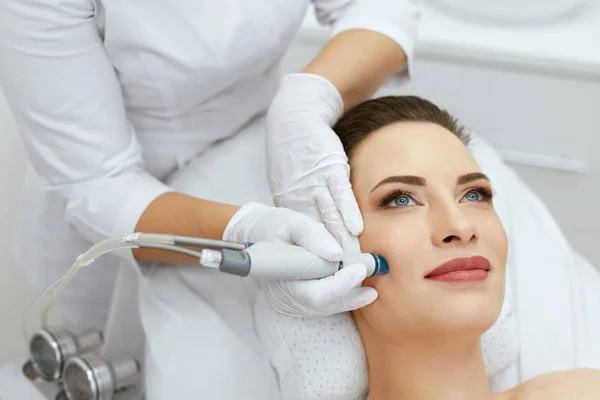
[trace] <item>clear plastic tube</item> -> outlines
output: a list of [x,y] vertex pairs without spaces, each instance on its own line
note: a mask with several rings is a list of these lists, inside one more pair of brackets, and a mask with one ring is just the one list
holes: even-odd
[[60,283],[67,276],[68,271],[61,275],[39,293],[30,304],[25,311],[22,323],[22,333],[26,341],[30,340],[33,333],[29,326],[31,321],[30,315],[32,312],[34,307],[46,294]]
[[173,241],[172,235],[142,234],[135,233],[119,237],[109,238],[95,245],[77,258],[75,262],[68,271],[43,290],[41,294],[34,300],[28,309],[28,312],[39,302],[46,293],[57,285],[59,285],[57,289],[53,291],[51,296],[44,305],[41,315],[42,327],[47,327],[48,323],[48,317],[51,309],[67,286],[70,284],[80,269],[93,263],[95,259],[105,254],[115,250],[139,247],[139,243],[158,244],[172,245]]
[[90,265],[100,256],[116,250],[138,248],[150,248],[164,250],[179,253],[200,259],[202,253],[177,246],[178,245],[206,246],[215,248],[220,246],[224,248],[245,248],[245,245],[229,242],[198,238],[193,238],[163,234],[141,233],[132,233],[124,236],[109,238],[98,243],[79,256],[69,270],[54,281],[48,286],[34,299],[25,312],[23,323],[23,331],[28,341],[31,333],[28,326],[29,316],[36,304],[44,298],[48,292],[52,291],[51,297],[44,303],[41,313],[41,324],[43,328],[47,327],[51,309],[81,269]]
[[48,318],[50,311],[62,293],[72,281],[81,268],[91,265],[95,260],[97,258],[112,251],[120,249],[130,249],[140,247],[137,243],[126,242],[122,237],[120,238],[110,238],[97,244],[77,258],[75,262],[67,272],[57,289],[52,294],[46,303],[45,303],[41,313],[41,319],[42,327],[47,327],[48,323]]

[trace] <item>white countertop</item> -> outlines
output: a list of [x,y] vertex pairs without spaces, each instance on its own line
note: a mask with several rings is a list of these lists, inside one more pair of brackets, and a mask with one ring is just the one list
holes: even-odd
[[[591,0],[584,10],[571,18],[552,23],[533,25],[529,27],[495,25],[460,19],[437,9],[427,4],[423,13],[416,50],[417,56],[426,58],[439,57],[461,61],[489,64],[502,67],[523,68],[531,70],[595,80],[600,79],[600,0]],[[319,26],[311,8],[298,35],[298,40],[326,40],[328,34],[326,29]]]

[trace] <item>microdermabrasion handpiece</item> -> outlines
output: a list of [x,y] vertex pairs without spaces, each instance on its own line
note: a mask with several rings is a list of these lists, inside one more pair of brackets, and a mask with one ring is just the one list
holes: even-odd
[[200,264],[207,267],[216,268],[223,272],[240,276],[251,276],[270,279],[306,280],[323,278],[334,274],[345,266],[357,263],[363,263],[368,269],[367,277],[386,274],[389,268],[385,259],[381,256],[369,253],[355,254],[345,254],[340,262],[334,262],[326,261],[302,247],[282,243],[268,242],[258,242],[241,251],[225,249],[219,250],[204,249],[201,253]]

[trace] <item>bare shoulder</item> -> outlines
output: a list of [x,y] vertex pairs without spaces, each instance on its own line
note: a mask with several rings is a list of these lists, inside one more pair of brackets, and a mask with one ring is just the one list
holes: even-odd
[[600,369],[586,369],[588,368],[551,373],[539,376],[525,382],[508,392],[504,393],[502,399],[511,400],[569,400],[576,398],[579,400],[596,400],[600,399]]

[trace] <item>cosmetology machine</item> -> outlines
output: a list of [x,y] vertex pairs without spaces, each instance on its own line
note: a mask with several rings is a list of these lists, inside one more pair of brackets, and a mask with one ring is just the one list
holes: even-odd
[[132,357],[108,359],[99,351],[103,345],[103,332],[93,332],[75,334],[64,328],[48,326],[48,315],[53,305],[81,268],[90,267],[96,258],[115,250],[137,248],[152,248],[184,254],[198,259],[200,266],[239,276],[266,279],[290,279],[295,280],[316,279],[330,276],[346,265],[361,263],[367,266],[370,276],[386,274],[388,270],[387,262],[380,256],[368,253],[345,255],[339,263],[326,261],[301,247],[282,243],[269,242],[247,243],[243,244],[207,239],[159,234],[134,233],[121,237],[104,240],[79,256],[71,268],[42,292],[29,308],[23,321],[26,328],[33,307],[43,299],[47,293],[51,293],[41,312],[41,328],[32,334],[26,329],[26,334],[29,339],[30,358],[22,368],[23,374],[50,400],[143,400],[143,382],[141,370],[142,361]]

